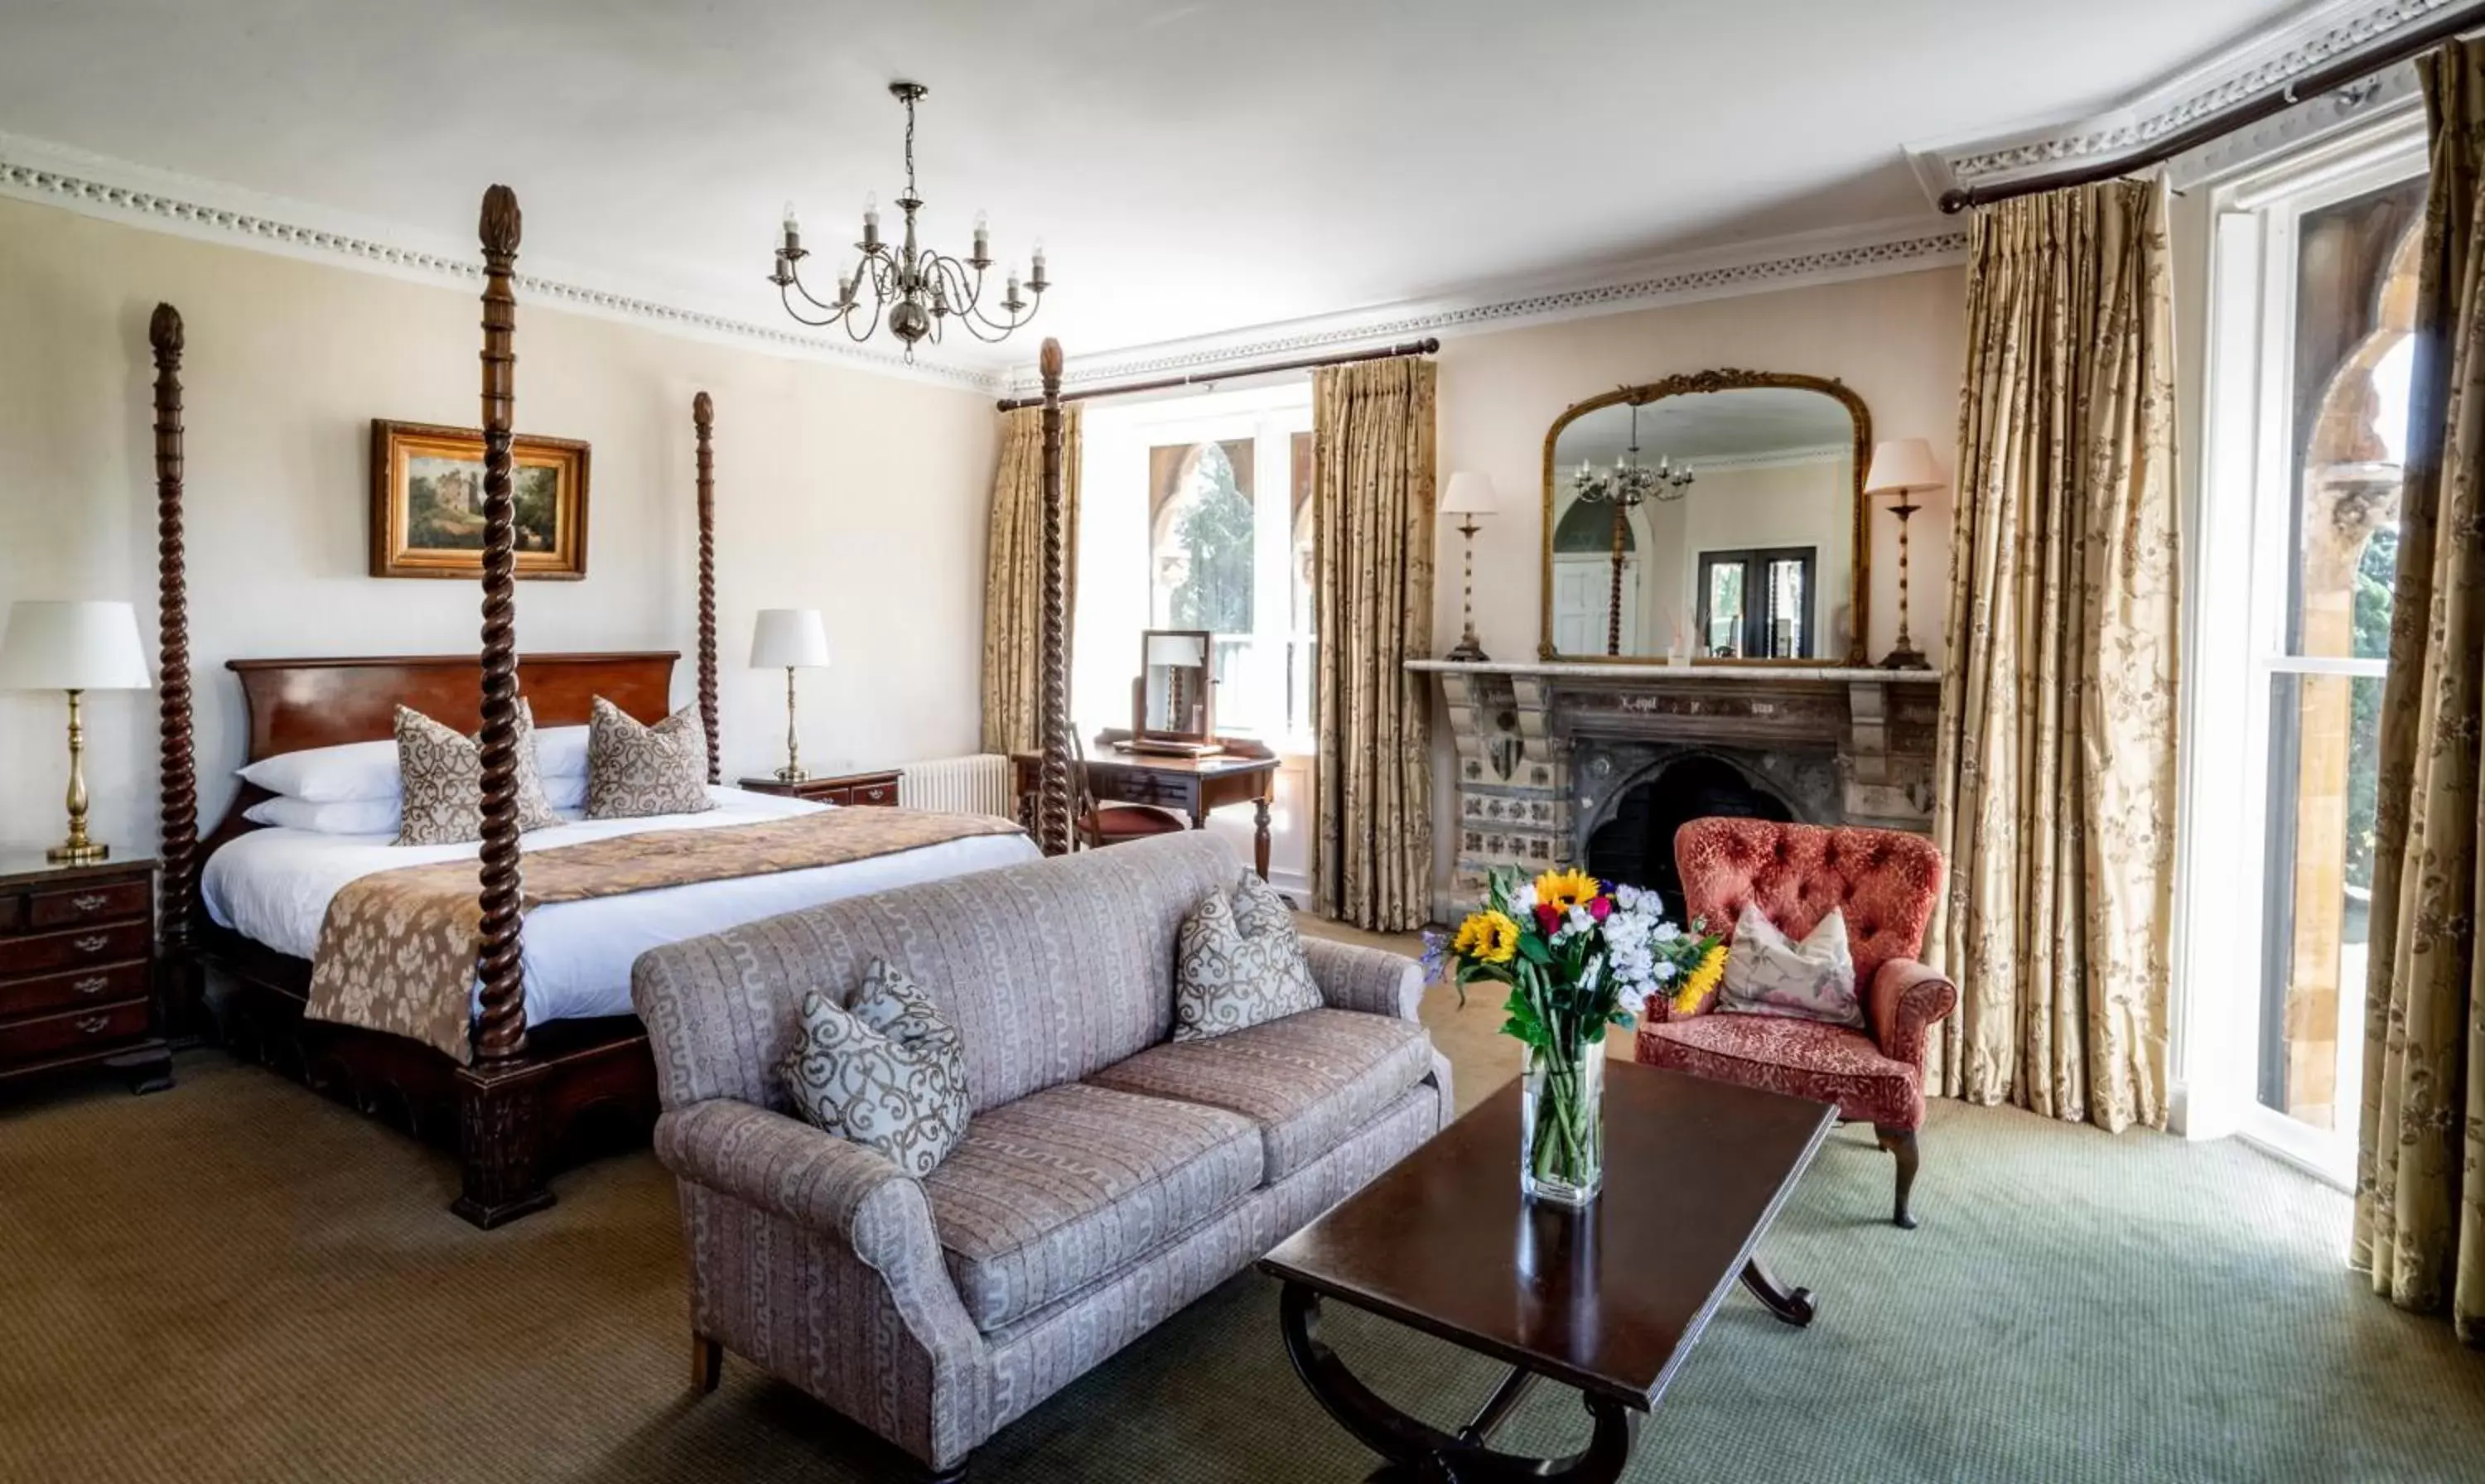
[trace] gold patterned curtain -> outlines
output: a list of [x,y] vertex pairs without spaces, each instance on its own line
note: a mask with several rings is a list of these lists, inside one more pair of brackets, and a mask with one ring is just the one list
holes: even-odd
[[2163,1126],[2167,1112],[2167,1023],[2175,809],[2179,565],[2173,454],[2172,337],[2164,193],[2157,185],[2118,181],[2025,198],[1980,211],[1971,225],[1967,365],[1962,400],[1949,615],[1952,667],[1942,688],[1934,833],[1950,859],[1951,886],[1931,936],[1962,990],[1959,1013],[1945,1023],[1930,1052],[1931,1086],[1980,1103],[2014,1102],[2063,1120]]
[[1411,931],[1431,919],[1430,697],[1421,676],[1405,671],[1403,661],[1431,655],[1435,461],[1435,364],[1425,360],[1400,358],[1319,369],[1314,375],[1314,483],[1317,650],[1317,746],[1313,850],[1315,901],[1322,914],[1375,931]]
[[2474,930],[2479,905],[2480,730],[2485,720],[2485,47],[2453,40],[2419,66],[2431,133],[2431,175],[2423,238],[2389,668],[2383,697],[2353,1261],[2392,1303],[2419,1312],[2448,1308],[2460,1339],[2485,1346],[2485,993],[2480,993]]
[[[1041,651],[1043,447],[1041,408],[1024,408],[1002,414],[1000,446],[990,512],[982,679],[982,751],[1003,753],[1031,750],[1037,746]],[[1066,579],[1072,615],[1076,611],[1080,409],[1075,404],[1063,408],[1063,482]]]

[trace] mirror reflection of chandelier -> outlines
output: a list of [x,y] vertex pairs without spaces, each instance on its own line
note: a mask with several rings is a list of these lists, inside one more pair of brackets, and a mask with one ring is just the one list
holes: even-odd
[[1631,405],[1631,433],[1628,448],[1608,470],[1598,470],[1591,460],[1583,460],[1571,482],[1575,497],[1582,500],[1627,510],[1652,499],[1663,502],[1681,499],[1695,479],[1694,472],[1688,467],[1674,467],[1666,457],[1653,467],[1641,463],[1637,418],[1639,403]]
[[[911,360],[916,343],[925,339],[939,344],[944,325],[958,323],[978,339],[997,343],[1032,319],[1049,283],[1042,243],[1034,245],[1031,275],[1024,284],[1012,267],[995,315],[986,306],[986,271],[994,266],[985,218],[976,215],[970,255],[962,260],[918,244],[917,213],[925,203],[916,191],[914,147],[916,104],[928,92],[919,84],[899,80],[888,89],[906,110],[905,186],[896,202],[903,214],[903,240],[894,246],[881,238],[876,198],[867,201],[853,268],[839,276],[833,300],[818,300],[801,281],[799,264],[806,256],[792,203],[788,202],[769,282],[778,287],[788,314],[806,327],[842,326],[857,342],[869,338],[884,318]],[[809,316],[796,302],[796,296],[822,313]]]

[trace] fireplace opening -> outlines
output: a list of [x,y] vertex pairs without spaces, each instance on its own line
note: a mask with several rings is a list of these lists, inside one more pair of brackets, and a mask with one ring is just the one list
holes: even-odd
[[1679,827],[1694,819],[1725,815],[1792,823],[1794,814],[1779,796],[1755,786],[1745,772],[1719,757],[1696,755],[1673,761],[1627,789],[1617,801],[1612,816],[1591,834],[1587,853],[1589,871],[1601,878],[1634,884],[1659,891],[1670,918],[1685,922],[1681,885],[1672,848]]

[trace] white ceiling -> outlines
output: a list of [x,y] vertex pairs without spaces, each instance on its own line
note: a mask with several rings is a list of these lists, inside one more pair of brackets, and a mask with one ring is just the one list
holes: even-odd
[[852,234],[865,191],[897,195],[902,115],[884,86],[901,74],[929,84],[917,147],[928,240],[961,254],[976,207],[988,209],[1005,261],[1041,234],[1058,285],[1038,324],[1084,354],[1488,286],[1581,276],[1672,252],[1931,214],[1901,147],[2101,108],[2302,8],[2292,0],[1026,0],[901,4],[783,0],[8,0],[0,27],[0,131],[201,177],[469,246],[480,187],[497,179],[517,188],[528,218],[522,268],[560,264],[600,284],[763,322],[778,315],[764,275],[781,202],[796,199],[815,249]]

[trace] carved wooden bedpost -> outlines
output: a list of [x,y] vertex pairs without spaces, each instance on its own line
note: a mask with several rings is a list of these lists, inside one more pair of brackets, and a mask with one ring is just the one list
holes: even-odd
[[1039,718],[1041,760],[1036,840],[1045,854],[1066,854],[1074,848],[1073,787],[1067,699],[1067,599],[1063,470],[1063,418],[1060,394],[1063,356],[1058,340],[1048,337],[1041,347],[1040,365],[1044,398],[1042,416],[1042,527]]
[[696,474],[698,531],[697,617],[697,702],[707,749],[708,782],[712,785],[722,783],[716,634],[713,456],[712,449],[713,405],[709,394],[702,390],[695,395],[692,406],[696,439]]
[[197,966],[192,955],[191,909],[198,838],[191,683],[186,604],[181,359],[184,347],[183,321],[175,306],[160,303],[153,311],[149,330],[155,368],[153,435],[158,502],[159,604],[160,859],[158,924],[165,1015],[176,1034],[202,1030]]
[[517,683],[514,634],[514,505],[511,475],[514,379],[512,270],[521,236],[521,213],[513,191],[494,184],[484,195],[478,228],[487,279],[482,298],[481,405],[484,439],[484,538],[482,557],[480,936],[480,1014],[474,1041],[477,1058],[484,1062],[506,1060],[524,1052],[526,1038],[521,932],[520,850],[517,798]]

